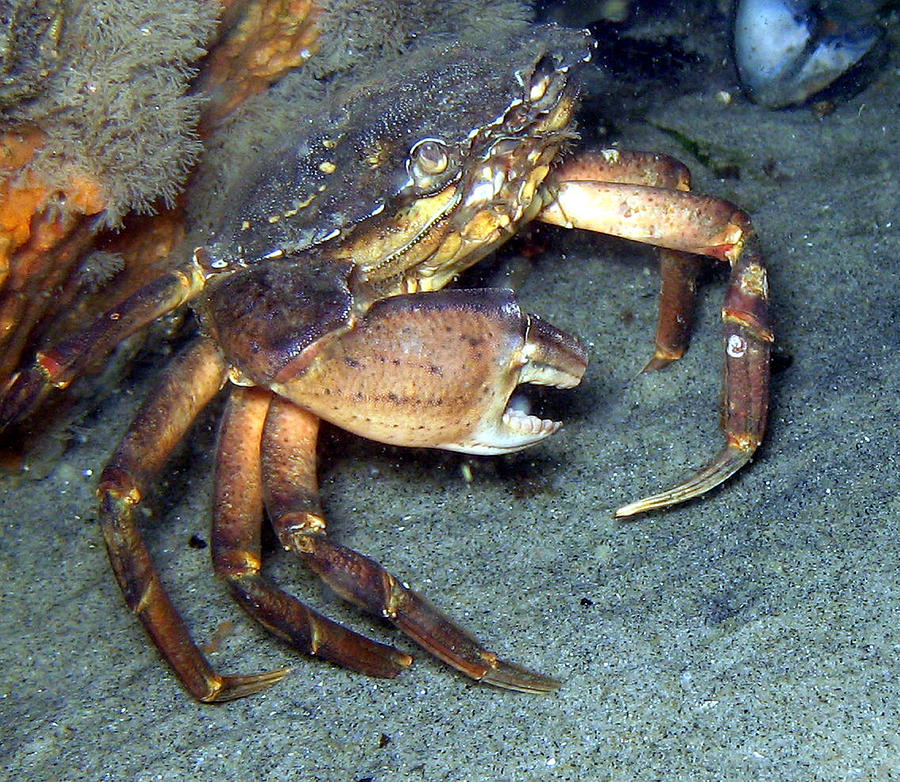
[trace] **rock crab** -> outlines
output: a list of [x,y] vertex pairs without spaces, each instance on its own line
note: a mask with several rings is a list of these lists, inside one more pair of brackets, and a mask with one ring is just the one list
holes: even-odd
[[397,75],[397,84],[356,90],[338,103],[332,125],[314,134],[293,134],[255,162],[223,200],[221,225],[188,259],[99,318],[85,331],[39,354],[32,365],[15,376],[0,398],[0,427],[22,418],[54,387],[65,387],[86,364],[150,321],[189,301],[198,314],[202,332],[164,371],[102,473],[99,486],[101,525],[112,565],[126,600],[188,691],[200,701],[227,700],[256,692],[281,679],[288,670],[226,676],[213,670],[164,591],[134,516],[147,488],[200,411],[227,384],[229,390],[217,448],[212,545],[214,567],[241,606],[265,627],[301,650],[373,676],[393,677],[412,662],[410,656],[338,625],[281,590],[263,575],[259,540],[265,510],[280,541],[343,597],[387,619],[427,650],[475,680],[519,691],[550,692],[558,682],[502,660],[373,560],[329,540],[318,496],[315,447],[320,419],[381,442],[483,453],[512,452],[550,436],[560,425],[506,407],[516,384],[533,383],[566,387],[578,384],[586,367],[586,352],[577,340],[520,308],[509,290],[444,290],[445,285],[531,220],[613,234],[662,247],[662,300],[654,355],[647,368],[656,370],[683,354],[700,255],[727,262],[732,270],[725,305],[724,449],[690,480],[618,510],[624,516],[681,502],[718,485],[749,460],[763,436],[767,407],[769,346],[766,272],[748,215],[727,202],[690,193],[688,170],[668,157],[608,150],[591,154],[570,154],[577,100],[576,71],[589,57],[589,42],[583,33],[547,25],[494,44],[513,68],[498,74],[496,56],[481,56],[459,43],[442,43],[425,68]]

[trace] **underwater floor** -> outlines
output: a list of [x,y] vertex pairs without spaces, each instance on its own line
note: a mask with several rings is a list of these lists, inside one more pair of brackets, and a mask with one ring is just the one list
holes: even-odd
[[[821,120],[807,108],[773,112],[739,99],[723,105],[715,93],[733,86],[732,74],[652,110],[648,122],[619,123],[621,146],[669,152],[691,165],[697,190],[729,198],[752,214],[766,249],[779,353],[769,433],[758,459],[725,486],[695,503],[621,524],[611,518],[614,508],[681,478],[718,448],[721,277],[705,288],[691,351],[681,362],[658,374],[637,375],[651,351],[658,281],[650,254],[616,242],[552,233],[553,245],[528,274],[520,292],[527,307],[589,342],[593,360],[582,387],[562,396],[563,431],[536,448],[503,461],[389,449],[332,432],[323,449],[322,488],[334,538],[378,559],[460,620],[500,655],[565,681],[553,696],[526,696],[475,685],[419,652],[399,634],[345,607],[286,555],[275,554],[268,566],[279,582],[335,618],[416,654],[416,664],[394,681],[376,681],[298,656],[254,626],[230,601],[209,566],[209,551],[188,545],[192,534],[207,540],[212,421],[200,430],[156,498],[165,523],[144,525],[172,593],[200,640],[225,630],[212,660],[228,673],[294,665],[293,674],[263,695],[218,706],[197,705],[185,695],[124,606],[110,573],[95,519],[93,482],[149,381],[149,373],[110,399],[52,474],[36,482],[1,479],[0,764],[16,780],[493,780],[900,780],[900,450],[898,446],[900,237],[897,60],[877,81]],[[740,166],[740,179],[719,180],[658,126],[704,141]]]

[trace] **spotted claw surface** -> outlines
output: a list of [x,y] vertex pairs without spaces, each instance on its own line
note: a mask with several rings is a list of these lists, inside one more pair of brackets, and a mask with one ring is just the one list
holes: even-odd
[[392,297],[378,301],[353,328],[335,337],[329,336],[308,348],[314,355],[301,374],[271,386],[276,392],[342,428],[379,441],[404,446],[432,447],[477,454],[507,453],[528,447],[558,430],[560,423],[524,412],[509,403],[517,385],[528,383],[569,389],[579,383],[587,367],[587,351],[578,340],[536,316],[522,312],[512,292],[501,288],[472,290],[449,290]]

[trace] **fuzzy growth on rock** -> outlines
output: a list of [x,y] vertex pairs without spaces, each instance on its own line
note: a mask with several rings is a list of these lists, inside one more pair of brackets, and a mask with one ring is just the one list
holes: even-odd
[[[30,85],[26,100],[0,102],[0,124],[5,130],[32,125],[41,128],[49,139],[31,164],[43,180],[62,187],[66,176],[79,171],[103,184],[107,205],[105,221],[114,226],[128,210],[151,211],[158,198],[170,204],[179,192],[202,147],[195,133],[201,99],[186,94],[196,65],[215,29],[217,6],[214,2],[180,2],[176,0],[75,0],[61,3],[57,0],[17,3],[1,52],[4,83]],[[52,58],[46,56],[47,49],[25,47],[22,36],[37,28],[47,41],[58,39]],[[51,26],[38,24],[41,19],[55,19]]]

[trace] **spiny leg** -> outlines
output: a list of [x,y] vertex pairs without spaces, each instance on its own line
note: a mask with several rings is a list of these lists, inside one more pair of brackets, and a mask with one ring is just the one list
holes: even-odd
[[[665,187],[587,179],[581,168],[568,180],[563,166],[546,185],[545,206],[538,218],[546,222],[567,227],[576,227],[628,238],[678,252],[705,255],[731,264],[731,275],[723,313],[726,352],[722,424],[727,444],[706,467],[684,482],[671,489],[624,506],[615,513],[619,518],[693,499],[720,484],[749,461],[763,438],[768,408],[769,354],[773,338],[769,319],[767,278],[759,243],[748,215],[727,201]],[[608,167],[603,169],[602,177],[611,177]]]
[[226,368],[214,343],[201,338],[175,359],[164,372],[156,389],[144,403],[102,474],[98,490],[100,501],[100,521],[111,564],[128,606],[139,618],[157,647],[192,696],[206,702],[232,699],[259,691],[283,678],[288,669],[245,675],[221,675],[216,673],[192,639],[188,630],[165,591],[134,517],[136,507],[142,499],[148,485],[201,410],[219,390],[225,380]]
[[331,543],[325,538],[325,524],[319,506],[316,476],[315,445],[318,423],[315,416],[283,400],[276,399],[269,410],[263,442],[263,475],[267,507],[277,534],[285,547],[301,555],[315,572],[335,591],[349,601],[390,621],[428,651],[471,678],[503,688],[529,692],[551,692],[559,686],[559,682],[502,660],[482,646],[476,639],[373,560],[348,548]]
[[204,287],[203,273],[196,263],[192,263],[163,275],[96,319],[87,328],[45,351],[38,352],[31,366],[15,374],[0,392],[0,431],[21,420],[34,411],[53,388],[64,389],[86,368],[113,350],[118,343],[161,315],[174,309],[192,298]]
[[215,572],[227,583],[233,596],[247,612],[269,630],[301,651],[369,675],[393,678],[412,662],[412,658],[395,649],[359,635],[319,614],[277,587],[261,574],[261,553],[260,536],[263,519],[263,498],[260,450],[263,428],[272,396],[271,392],[256,388],[233,387],[230,393],[219,433],[216,466],[212,552]]

